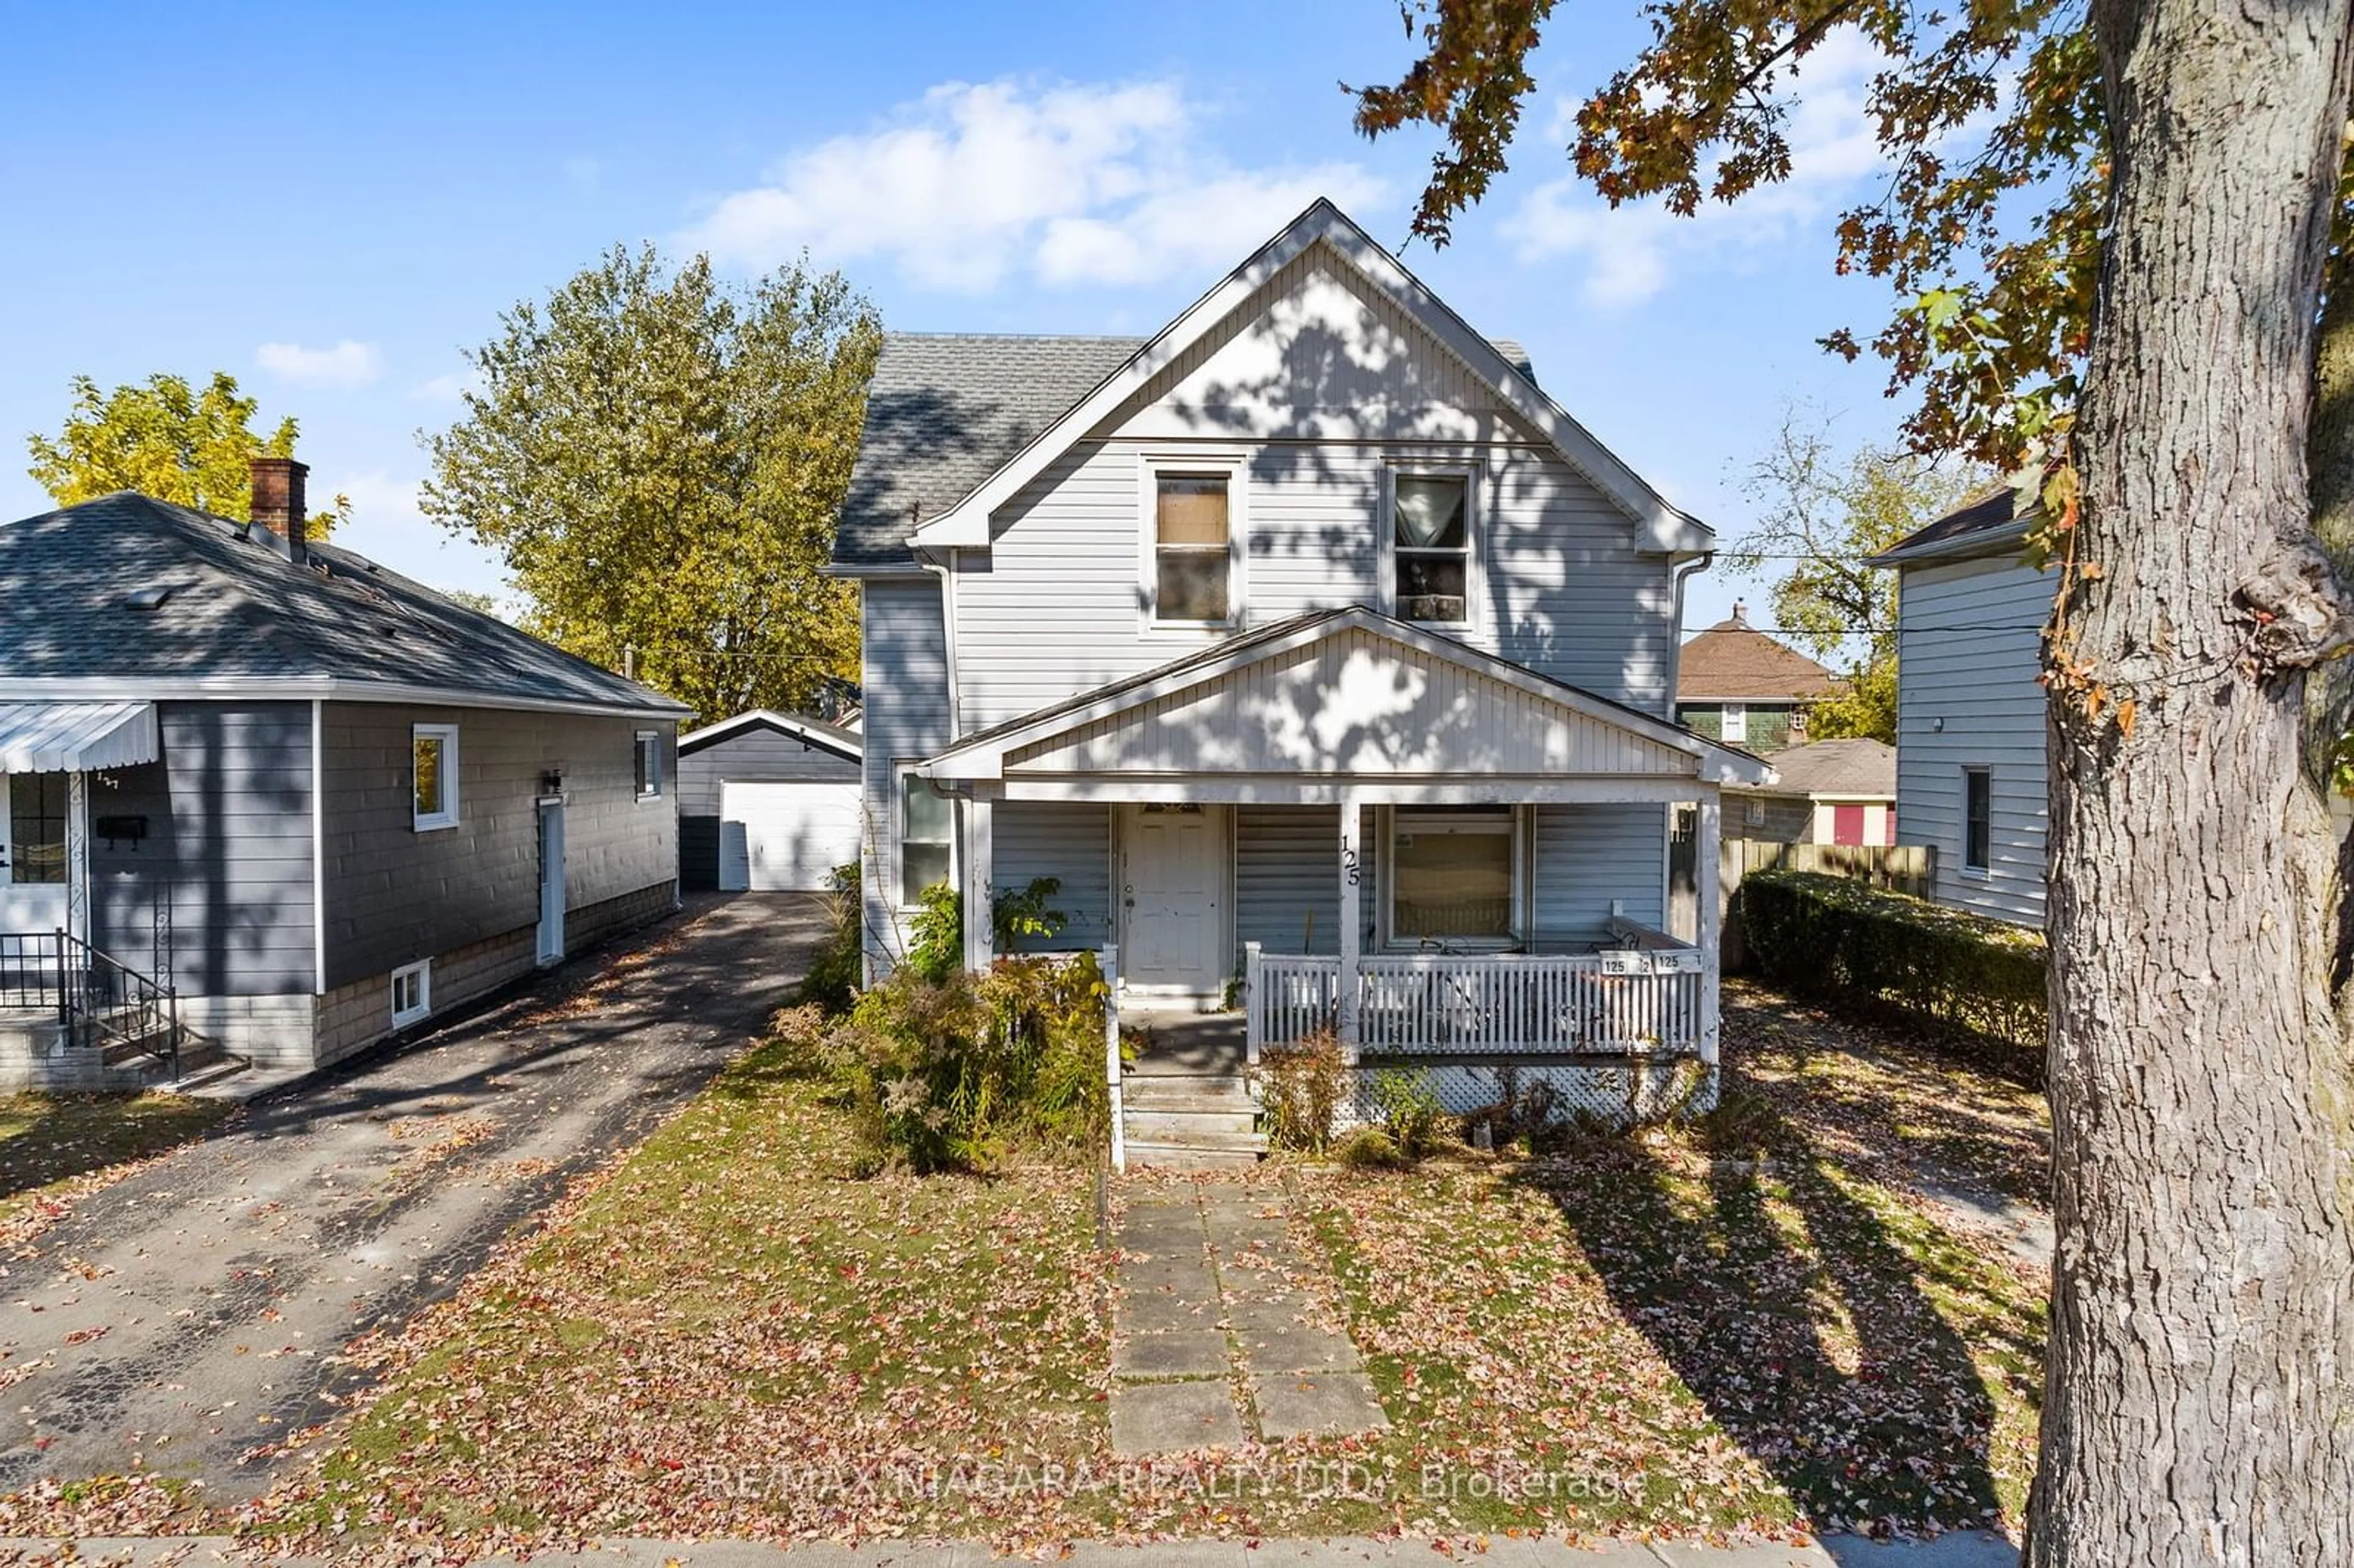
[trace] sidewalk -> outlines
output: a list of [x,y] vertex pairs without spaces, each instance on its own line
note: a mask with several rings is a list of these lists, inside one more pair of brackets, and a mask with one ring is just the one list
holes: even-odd
[[[2016,1568],[2018,1550],[1994,1536],[1956,1534],[1923,1543],[1882,1543],[1845,1535],[1802,1548],[1780,1546],[1715,1547],[1618,1542],[1590,1549],[1551,1541],[1491,1538],[1485,1554],[1458,1545],[1444,1552],[1426,1540],[1183,1541],[1129,1546],[1078,1542],[1065,1562],[1078,1568],[1335,1568],[1346,1564],[1474,1560],[1503,1568]],[[978,1568],[1000,1561],[981,1543],[876,1542],[855,1547],[823,1542],[781,1547],[750,1542],[612,1541],[595,1550],[534,1554],[531,1568]],[[168,1563],[193,1568],[254,1559],[232,1556],[227,1537],[139,1540],[86,1540],[73,1544],[75,1562],[140,1568]],[[0,1567],[37,1560],[54,1561],[64,1542],[0,1539]],[[303,1568],[325,1559],[282,1559],[289,1568]],[[481,1559],[486,1564],[513,1563],[513,1558]]]

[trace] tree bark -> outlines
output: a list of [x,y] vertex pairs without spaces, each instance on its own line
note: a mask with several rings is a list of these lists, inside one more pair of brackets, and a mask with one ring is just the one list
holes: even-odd
[[[2058,1233],[2041,1462],[2031,1505],[2028,1561],[2034,1568],[2354,1563],[2354,1084],[2330,987],[2335,849],[2323,800],[2299,760],[2306,670],[2275,653],[2242,587],[2313,545],[2306,450],[2320,285],[2350,69],[2347,0],[2094,0],[2117,164],[2076,455],[2084,492],[2077,557],[2101,569],[2072,599],[2060,635],[2107,698],[2053,681],[2052,1094]],[[2327,571],[2307,584],[2326,609],[2341,590]]]

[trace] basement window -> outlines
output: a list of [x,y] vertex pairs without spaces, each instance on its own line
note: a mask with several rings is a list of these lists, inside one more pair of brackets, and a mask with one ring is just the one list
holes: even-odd
[[390,982],[392,1023],[397,1028],[421,1021],[430,1014],[430,962],[428,959],[393,970]]

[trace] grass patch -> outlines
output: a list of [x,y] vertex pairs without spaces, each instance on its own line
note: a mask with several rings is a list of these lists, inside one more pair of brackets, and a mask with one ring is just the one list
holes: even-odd
[[26,1092],[0,1097],[0,1254],[20,1249],[61,1215],[71,1202],[120,1179],[139,1162],[206,1135],[236,1108],[225,1102],[158,1093],[133,1097]]

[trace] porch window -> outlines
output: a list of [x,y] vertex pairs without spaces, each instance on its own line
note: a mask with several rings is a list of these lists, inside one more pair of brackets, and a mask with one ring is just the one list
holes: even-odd
[[1513,934],[1515,840],[1513,814],[1511,807],[1403,808],[1394,814],[1391,863],[1392,931],[1397,939],[1509,940]]
[[933,791],[928,783],[910,770],[901,774],[900,828],[900,906],[914,907],[923,889],[950,880],[952,813],[949,800]]
[[1991,771],[1984,768],[1965,768],[1965,810],[1963,861],[1965,870],[1982,873],[1990,869],[1991,810]]
[[10,844],[14,846],[9,876],[17,885],[63,884],[67,879],[68,776],[61,772],[15,774],[9,778]]
[[420,724],[412,727],[413,829],[419,832],[456,826],[459,820],[458,726]]
[[1468,474],[1397,474],[1393,477],[1391,503],[1396,611],[1405,620],[1444,624],[1462,624],[1469,621],[1470,546]]
[[1231,619],[1232,535],[1230,510],[1230,478],[1225,474],[1158,472],[1155,477],[1154,620],[1163,622],[1206,624],[1224,623]]

